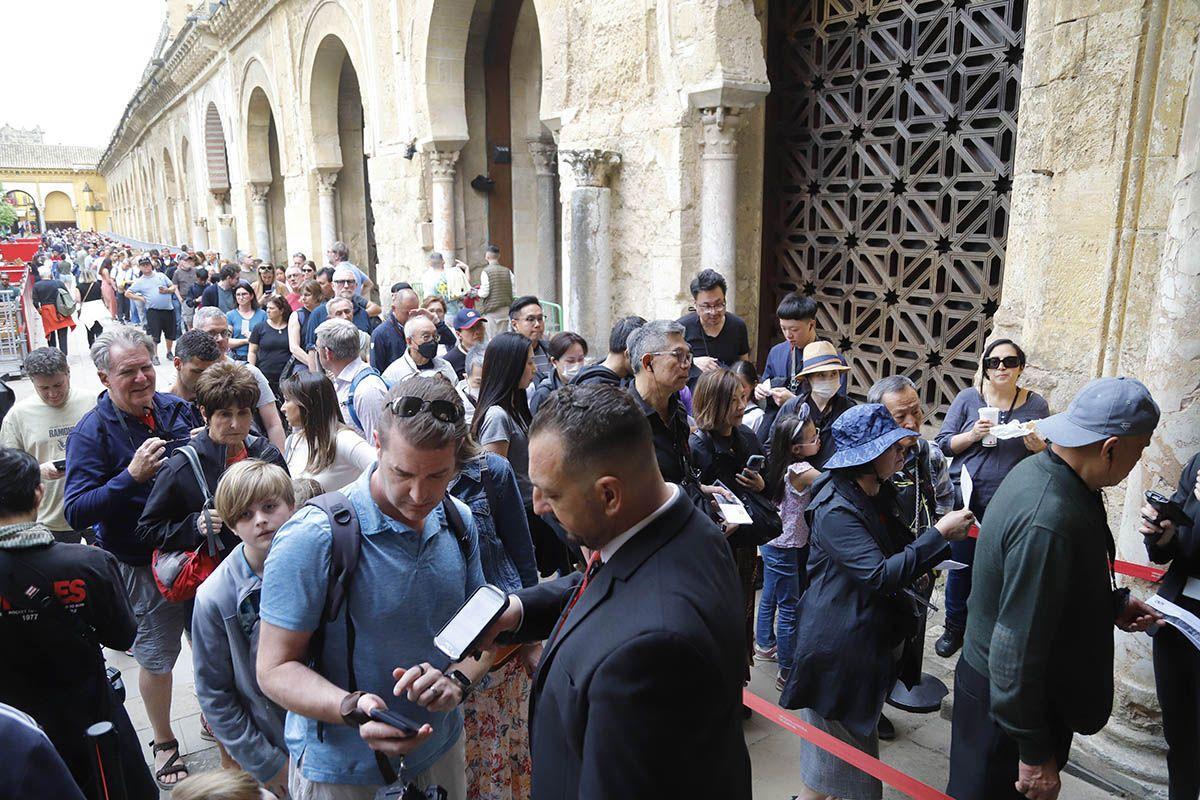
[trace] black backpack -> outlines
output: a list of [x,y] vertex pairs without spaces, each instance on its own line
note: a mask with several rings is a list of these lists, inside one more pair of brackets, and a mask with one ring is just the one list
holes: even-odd
[[[353,659],[355,640],[355,630],[348,603],[349,591],[359,559],[361,547],[361,528],[352,504],[347,496],[336,490],[310,499],[306,504],[323,510],[328,517],[332,531],[332,544],[326,596],[318,626],[310,641],[310,664],[315,671],[321,673],[321,657],[327,624],[334,620],[345,605],[346,645],[348,688],[351,693],[358,691]],[[469,558],[472,547],[464,520],[451,497],[446,496],[441,505],[451,531],[456,538],[465,563]],[[376,752],[376,761],[386,784],[394,783],[398,777],[385,756]],[[318,739],[323,741],[324,723],[318,723]]]

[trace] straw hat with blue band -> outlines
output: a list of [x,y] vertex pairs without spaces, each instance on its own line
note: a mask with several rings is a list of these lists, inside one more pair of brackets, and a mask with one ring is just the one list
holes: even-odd
[[815,341],[804,347],[801,368],[796,376],[804,376],[820,372],[842,372],[850,369],[831,343],[826,341]]
[[883,404],[865,404],[852,407],[845,411],[832,425],[833,438],[836,448],[834,454],[824,465],[825,469],[852,467],[869,463],[882,454],[900,440],[918,436],[917,432],[898,426]]

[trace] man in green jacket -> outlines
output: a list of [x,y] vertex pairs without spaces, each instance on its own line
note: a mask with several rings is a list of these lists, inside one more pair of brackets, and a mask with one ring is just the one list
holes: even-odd
[[949,793],[958,800],[996,800],[1000,798],[1056,799],[1060,788],[1059,770],[1066,762],[1074,732],[1093,734],[1106,724],[1113,703],[1113,624],[1125,631],[1143,631],[1162,620],[1148,605],[1117,588],[1109,563],[1116,553],[1100,489],[1121,483],[1140,458],[1159,420],[1159,409],[1144,385],[1132,378],[1101,378],[1088,383],[1065,412],[1038,422],[1038,431],[1052,446],[1015,466],[992,499],[979,536],[963,653],[956,670]]

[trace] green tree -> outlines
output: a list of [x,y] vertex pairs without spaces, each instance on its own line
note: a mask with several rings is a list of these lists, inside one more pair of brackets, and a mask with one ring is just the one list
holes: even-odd
[[0,231],[9,231],[17,218],[16,210],[11,205],[4,201],[0,201]]

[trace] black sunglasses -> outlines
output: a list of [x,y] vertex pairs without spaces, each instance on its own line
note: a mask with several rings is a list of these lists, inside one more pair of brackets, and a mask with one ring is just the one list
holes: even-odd
[[991,357],[983,359],[983,365],[985,369],[998,369],[1002,364],[1005,368],[1014,369],[1021,366],[1021,359],[1017,356],[1007,356],[1005,357]]
[[427,400],[413,396],[401,396],[388,403],[388,407],[394,415],[404,418],[410,418],[423,411],[427,410],[437,420],[448,423],[458,423],[463,419],[464,413],[462,408],[451,401],[443,400]]

